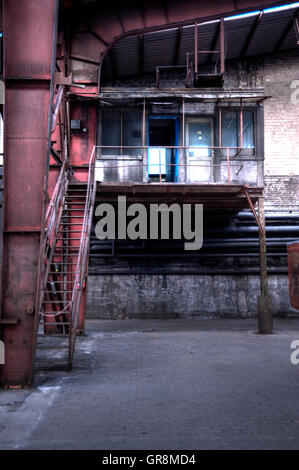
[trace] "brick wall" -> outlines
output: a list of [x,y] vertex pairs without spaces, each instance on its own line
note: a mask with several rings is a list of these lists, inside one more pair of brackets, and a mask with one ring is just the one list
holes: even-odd
[[297,52],[282,53],[264,58],[263,66],[258,73],[263,76],[263,83],[265,94],[272,97],[264,104],[265,128],[265,163],[264,168],[265,176],[266,208],[273,210],[299,210],[299,100],[294,99],[295,88],[291,88],[294,81],[299,79],[299,57]]

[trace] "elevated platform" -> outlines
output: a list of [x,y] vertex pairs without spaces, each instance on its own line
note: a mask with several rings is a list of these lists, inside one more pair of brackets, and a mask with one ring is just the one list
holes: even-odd
[[182,204],[193,203],[203,204],[205,210],[222,210],[234,213],[250,207],[246,193],[246,191],[251,200],[253,205],[257,202],[258,198],[263,197],[263,187],[250,187],[247,185],[242,185],[211,183],[200,184],[172,183],[107,183],[97,182],[96,202],[111,202],[116,201],[118,196],[123,195],[127,197],[128,202],[138,202],[146,204],[159,202],[176,203]]

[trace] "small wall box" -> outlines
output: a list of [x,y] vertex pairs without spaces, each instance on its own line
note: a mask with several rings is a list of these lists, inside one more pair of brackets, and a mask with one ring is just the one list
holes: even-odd
[[71,133],[73,134],[77,134],[86,133],[87,131],[87,129],[86,128],[82,126],[82,121],[77,119],[75,120],[71,120]]

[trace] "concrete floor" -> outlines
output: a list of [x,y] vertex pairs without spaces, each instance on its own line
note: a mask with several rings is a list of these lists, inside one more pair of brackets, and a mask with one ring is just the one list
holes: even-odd
[[299,367],[290,363],[290,342],[299,339],[299,320],[275,320],[275,335],[263,336],[256,334],[256,320],[120,320],[116,321],[87,321],[87,336],[78,339],[74,370],[70,373],[62,372],[38,372],[36,379],[36,387],[31,390],[0,390],[0,449],[149,449],[193,449],[299,449]]

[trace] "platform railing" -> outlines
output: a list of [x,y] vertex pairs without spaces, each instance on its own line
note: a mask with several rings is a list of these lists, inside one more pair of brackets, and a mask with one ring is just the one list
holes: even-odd
[[82,291],[84,288],[88,262],[89,244],[94,206],[96,188],[95,177],[95,162],[96,150],[94,146],[89,161],[89,166],[87,186],[86,196],[83,220],[80,243],[78,258],[76,268],[71,301],[72,309],[72,323],[73,327],[71,333],[69,355],[69,361],[72,362],[77,331],[76,324],[77,326],[82,296]]
[[[176,171],[182,168],[189,170],[196,168],[220,168],[218,169],[226,168],[227,172],[227,181],[220,180],[216,182],[230,184],[232,169],[236,169],[237,176],[243,168],[243,164],[234,161],[243,149],[243,147],[204,146],[102,146],[95,146],[98,156],[97,169],[101,169],[104,171],[108,169],[131,169],[135,167],[148,171],[150,166],[154,166],[160,169],[155,175],[159,177],[159,182],[163,184],[163,176],[166,174],[162,172],[162,168],[172,167]],[[205,156],[195,155],[189,157],[198,159],[187,163],[170,163],[161,160],[161,152],[159,152],[159,162],[150,165],[148,161],[148,151],[152,149],[171,150],[184,152],[187,157],[190,151],[195,152],[201,152],[206,151],[210,155]],[[218,151],[220,154],[218,163],[214,163],[213,152]],[[126,150],[136,151],[136,155],[125,155]],[[118,154],[108,154],[109,151],[118,151]],[[141,161],[135,164],[134,163],[137,159]],[[211,160],[207,162],[204,158],[208,158]],[[199,183],[204,183],[205,181],[200,180]],[[139,149],[141,155],[137,155]],[[229,154],[233,152],[233,157]]]
[[47,209],[45,219],[45,233],[43,241],[41,275],[40,273],[41,285],[40,310],[43,299],[43,292],[46,288],[46,285],[55,247],[59,233],[59,227],[64,203],[69,181],[69,172],[67,162],[64,160],[52,196]]

